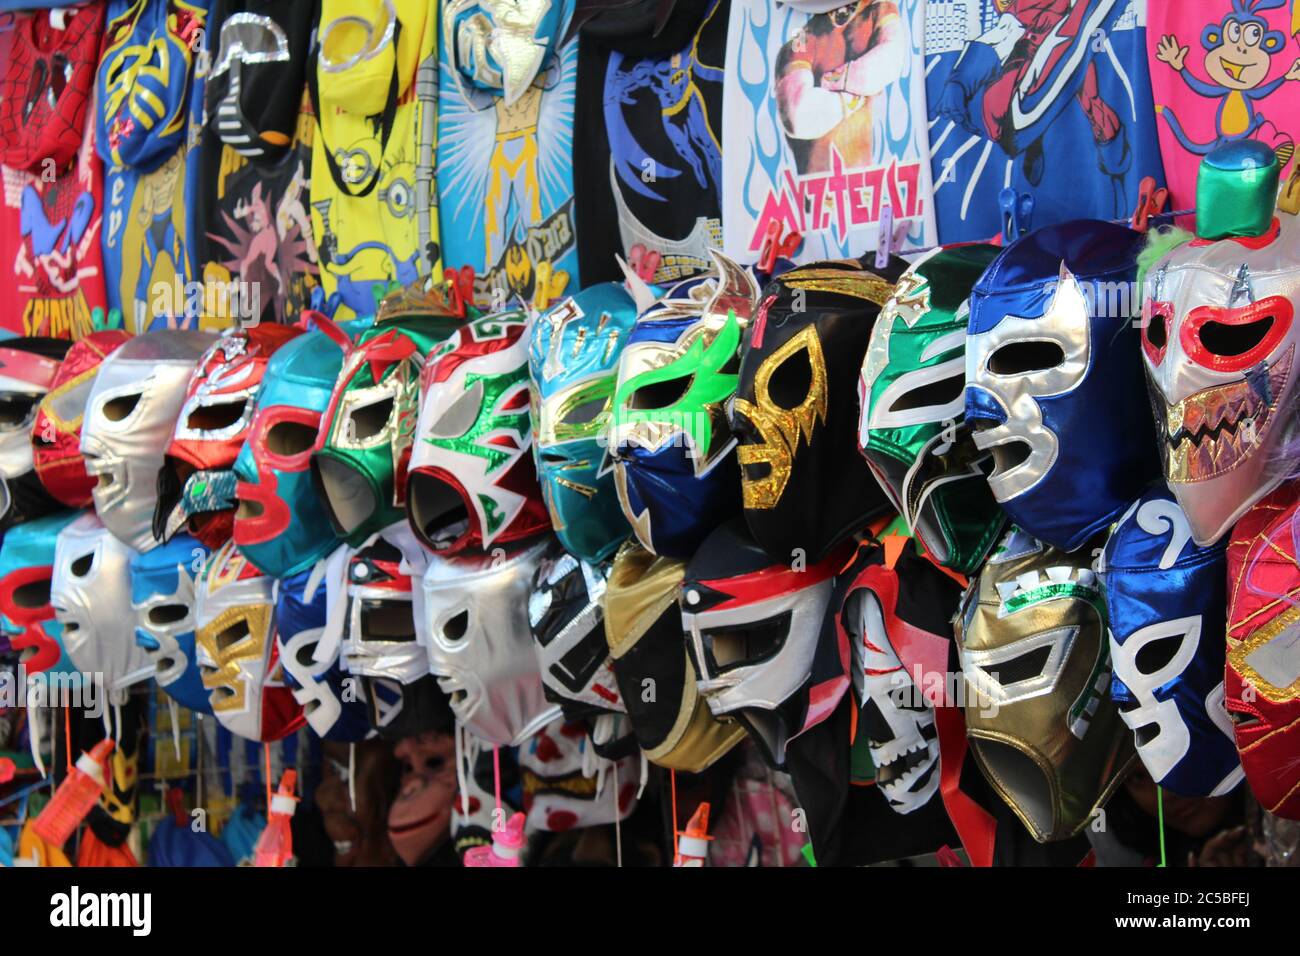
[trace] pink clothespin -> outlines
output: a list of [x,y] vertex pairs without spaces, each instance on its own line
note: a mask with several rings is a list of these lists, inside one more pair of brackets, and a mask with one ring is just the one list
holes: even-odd
[[795,229],[782,238],[782,225],[774,220],[768,224],[758,260],[757,267],[765,273],[771,273],[774,269],[778,258],[789,258],[802,242],[802,234]]
[[508,821],[503,831],[493,833],[493,842],[491,846],[476,846],[466,851],[463,863],[465,867],[519,868],[522,864],[520,858],[525,842],[524,831],[525,813],[517,812]]
[[458,269],[453,268],[446,271],[446,276],[449,287],[449,304],[454,314],[460,317],[464,317],[473,303],[475,271],[472,265],[467,265]]
[[1168,200],[1169,192],[1167,188],[1162,187],[1157,189],[1154,177],[1148,176],[1140,180],[1138,203],[1131,219],[1131,228],[1140,232],[1148,231],[1150,217],[1160,215],[1163,211]]
[[636,244],[629,252],[629,265],[639,278],[648,283],[653,283],[656,274],[662,262],[662,256],[657,252],[647,249],[643,244]]

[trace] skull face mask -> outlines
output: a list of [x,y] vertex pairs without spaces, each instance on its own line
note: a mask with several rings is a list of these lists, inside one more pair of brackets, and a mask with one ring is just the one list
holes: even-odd
[[284,682],[273,628],[273,579],[262,575],[236,551],[233,542],[228,542],[210,557],[196,585],[196,652],[204,686],[208,691],[213,713],[222,726],[243,739],[266,742],[282,739],[300,728],[304,722],[302,709]]
[[1222,221],[1205,211],[1198,215],[1198,237],[1159,259],[1145,279],[1142,346],[1157,418],[1166,480],[1187,517],[1195,542],[1206,546],[1224,535],[1245,510],[1282,481],[1299,420],[1294,412],[1298,374],[1295,354],[1300,332],[1294,309],[1300,298],[1300,225],[1292,215],[1272,216],[1278,174],[1276,157],[1262,144],[1250,141],[1213,153],[1203,161],[1198,181],[1198,203],[1210,204],[1216,190],[1225,193],[1238,213],[1261,213],[1254,225],[1225,233]]
[[876,772],[875,782],[895,812],[907,814],[924,807],[939,789],[939,749],[931,687],[927,687],[930,672],[947,672],[948,650],[952,642],[952,618],[960,602],[961,588],[955,581],[919,555],[909,541],[892,568],[888,566],[881,546],[867,541],[838,583],[832,606],[840,608],[831,620],[846,634],[852,652],[854,692],[861,707],[861,725]]
[[366,703],[357,695],[344,693],[344,676],[337,653],[318,661],[315,656],[326,626],[327,594],[323,561],[319,566],[276,582],[275,625],[281,663],[295,699],[302,706],[307,723],[318,736],[328,740],[357,741],[366,737],[369,731]]
[[965,691],[966,726],[974,757],[985,777],[1039,843],[1065,839],[1079,832],[1126,774],[1133,757],[1133,739],[1109,697],[1111,675],[1107,643],[1105,607],[1088,548],[1067,555],[1012,528],[964,597],[957,632]]
[[420,622],[421,638],[428,650],[429,665],[443,691],[451,696],[451,707],[458,722],[484,743],[496,746],[518,746],[561,713],[559,706],[547,701],[528,625],[528,596],[547,542],[543,541],[517,549],[505,556],[432,557],[422,582],[423,606]]
[[[363,332],[357,345],[348,351],[322,420],[311,461],[313,481],[327,509],[334,530],[354,548],[404,516],[407,498],[407,471],[416,430],[420,374],[425,356],[453,330],[457,321],[454,317],[424,316],[404,318]],[[335,340],[344,345],[347,337],[338,335]]]
[[967,575],[977,570],[997,539],[1005,519],[988,486],[984,466],[989,454],[978,450],[964,421],[965,360],[969,293],[999,249],[977,244],[938,250],[915,263],[899,280],[874,326],[859,380],[860,429],[859,447],[884,491],[931,555],[942,564]]
[[417,438],[412,456],[408,513],[413,531],[430,549],[450,554],[469,548],[484,549],[536,536],[550,527],[536,475],[529,410],[527,317],[521,312],[506,312],[479,317],[454,334],[428,359],[421,380],[422,395]]
[[164,545],[142,554],[134,554],[130,563],[132,604],[135,615],[135,641],[153,665],[153,675],[160,687],[180,705],[200,713],[211,714],[212,708],[200,673],[195,644],[195,581],[207,552],[197,540],[181,532]]
[[256,397],[247,441],[234,463],[238,505],[232,535],[242,554],[261,570],[278,579],[310,568],[339,544],[324,503],[311,483],[310,458],[334,384],[342,367],[344,351],[325,331],[311,331],[285,344],[268,360],[261,388]]
[[606,440],[614,392],[618,356],[636,319],[635,302],[620,283],[601,283],[566,299],[533,324],[529,363],[535,394],[533,425],[538,472],[552,524],[566,550],[585,561],[600,562],[608,558],[631,531],[619,504]]
[[[783,767],[787,741],[827,718],[848,688],[848,646],[833,629],[824,633],[822,624],[830,603],[834,575],[848,561],[850,550],[846,544],[818,563],[806,567],[772,563],[771,557],[754,542],[740,519],[734,519],[715,530],[688,565],[679,600],[682,624],[697,679],[697,688],[715,717],[730,717],[742,724],[758,745],[769,765]],[[816,674],[814,667],[824,635],[830,642],[831,674]]]
[[610,564],[592,565],[571,556],[557,540],[551,543],[539,564],[528,603],[529,620],[547,699],[561,705],[567,717],[576,718],[611,712],[626,713],[613,672],[604,630],[603,601],[610,569]]
[[1300,511],[1300,489],[1289,483],[1252,506],[1233,529],[1228,549],[1228,616],[1225,703],[1234,723],[1235,738],[1246,780],[1260,805],[1270,813],[1289,819],[1300,819],[1300,742],[1300,652],[1295,638],[1300,612],[1300,563],[1296,545]]
[[800,556],[815,562],[889,505],[854,443],[858,425],[854,400],[857,378],[875,320],[906,264],[897,258],[877,275],[855,260],[820,263],[787,271],[769,285],[745,335],[730,428],[737,437],[745,521],[756,541],[776,560],[787,561]]
[[713,251],[715,272],[675,284],[664,298],[642,312],[619,359],[610,437],[611,452],[615,455],[615,480],[621,506],[640,544],[655,554],[688,559],[712,529],[740,511],[738,469],[725,404],[735,396],[737,360],[742,332],[756,310],[760,292],[750,272]]
[[64,643],[75,666],[83,672],[97,675],[112,698],[124,697],[128,687],[153,676],[154,666],[135,639],[135,616],[131,604],[130,562],[135,553],[111,534],[93,513],[84,513],[58,533],[50,601],[63,630]]
[[1127,292],[1134,285],[1141,234],[1112,224],[1084,219],[1036,230],[1005,248],[976,284],[970,298],[970,318],[966,357],[966,420],[972,424],[976,448],[992,451],[994,468],[988,480],[994,496],[1018,527],[1054,546],[1070,552],[1113,521],[1139,495],[1156,473],[1156,462],[1142,428],[1143,388],[1137,338]]
[[60,505],[43,487],[35,471],[32,437],[38,405],[54,383],[69,344],[66,340],[36,337],[6,339],[0,346],[0,530],[57,509]]
[[217,548],[231,537],[236,505],[236,478],[233,466],[247,438],[254,409],[254,399],[262,382],[269,357],[278,347],[301,333],[300,329],[275,324],[261,324],[253,328],[227,331],[202,357],[191,376],[160,476],[153,529],[155,537],[164,542],[183,527],[210,548]]
[[1227,571],[1224,545],[1201,547],[1194,544],[1186,517],[1165,487],[1159,486],[1147,492],[1122,518],[1107,542],[1103,577],[1114,672],[1111,693],[1126,724],[1135,732],[1137,753],[1155,783],[1178,794],[1191,797],[1216,796],[1232,791],[1243,776],[1224,702],[1224,637]]
[[[686,568],[685,562],[657,557],[630,540],[616,554],[605,597],[605,631],[616,678],[638,741],[648,760],[658,766],[695,773],[703,772],[745,738],[745,728],[738,723],[725,723],[714,717],[698,687],[688,651],[682,645],[682,623],[678,600]],[[647,686],[655,689],[653,696],[642,693]]]
[[391,526],[358,549],[348,560],[347,579],[346,635],[342,647],[343,667],[352,674],[395,681],[403,685],[412,685],[429,674],[427,653],[418,640],[414,590],[427,559],[404,521]]
[[96,511],[108,530],[136,551],[148,551],[159,543],[152,532],[159,472],[179,414],[185,400],[186,384],[200,357],[213,342],[212,335],[194,331],[161,330],[134,337],[104,359],[86,404],[80,446],[88,474],[98,481],[92,493]]
[[21,524],[8,530],[0,544],[0,649],[8,647],[17,652],[22,666],[28,675],[46,672],[72,674],[74,667],[66,652],[59,625],[50,602],[57,535],[78,516],[76,512],[60,512]]
[[71,346],[51,381],[48,393],[40,400],[31,434],[34,466],[39,480],[49,494],[64,505],[78,508],[91,506],[94,481],[88,474],[79,448],[84,411],[99,368],[104,358],[131,337],[125,330],[108,330],[92,333]]

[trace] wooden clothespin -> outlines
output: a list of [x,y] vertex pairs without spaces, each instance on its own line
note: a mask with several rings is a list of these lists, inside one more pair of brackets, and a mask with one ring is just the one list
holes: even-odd
[[1130,222],[1131,228],[1140,232],[1146,232],[1149,228],[1149,219],[1162,213],[1168,201],[1169,195],[1168,189],[1164,187],[1157,188],[1155,179],[1151,176],[1147,176],[1140,181],[1138,202]]
[[1006,187],[999,194],[999,204],[1002,214],[1002,240],[1004,244],[1015,241],[1030,231],[1035,202],[1030,194],[1018,194],[1012,187]]
[[796,230],[792,230],[782,238],[782,225],[774,220],[768,224],[757,265],[758,269],[769,274],[774,270],[778,258],[790,258],[802,241],[802,234]]

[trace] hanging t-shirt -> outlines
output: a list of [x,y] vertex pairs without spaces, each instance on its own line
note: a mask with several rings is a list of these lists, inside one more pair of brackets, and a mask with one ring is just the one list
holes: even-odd
[[724,177],[724,250],[739,261],[754,262],[773,223],[784,233],[800,232],[803,241],[794,257],[797,262],[860,255],[877,247],[883,206],[890,206],[896,234],[905,232],[904,249],[930,246],[936,242],[928,150],[922,46],[925,3],[920,0],[860,0],[822,14],[809,15],[770,0],[732,0],[723,124],[728,153]]
[[604,10],[582,24],[580,39],[578,99],[574,146],[574,173],[583,188],[576,193],[579,251],[584,283],[622,280],[615,256],[653,266],[653,282],[671,282],[711,268],[708,248],[722,248],[721,213],[723,82],[730,0],[679,0],[659,32],[654,32],[662,0],[638,0],[630,5]]
[[[573,153],[575,80],[579,61],[576,40],[556,48],[565,2],[534,6],[532,22],[519,24],[517,32],[494,32],[494,19],[505,5],[479,0],[453,0],[443,5],[439,55],[438,126],[438,200],[445,267],[475,271],[474,298],[478,306],[499,311],[516,298],[541,309],[580,288],[574,216]],[[512,67],[496,44],[522,43]]]
[[308,306],[312,290],[319,284],[319,258],[310,227],[311,148],[316,123],[304,85],[313,11],[312,0],[217,0],[209,25],[214,49],[205,86],[205,122],[202,132],[196,254],[208,313],[213,322],[232,319],[291,322]]
[[339,294],[340,306],[336,320],[374,314],[378,297],[395,282],[406,287],[425,275],[440,283],[442,269],[434,202],[434,145],[437,101],[437,15],[433,5],[421,0],[322,0],[317,43],[307,70],[318,122],[312,145],[311,184],[312,229],[320,256],[322,285],[326,295]]
[[[930,147],[940,239],[945,243],[987,239],[1002,232],[999,194],[1006,186],[1034,197],[1033,228],[1075,218],[1127,219],[1136,206],[1141,178],[1150,175],[1163,185],[1164,174],[1157,142],[1145,50],[1147,0],[938,0],[930,3],[924,32],[930,124]],[[1186,3],[1163,5],[1182,14]]]
[[1195,205],[1196,178],[1201,158],[1217,146],[1244,139],[1258,140],[1274,149],[1286,177],[1289,173],[1300,131],[1300,45],[1291,40],[1300,24],[1294,17],[1291,4],[1272,2],[1235,3],[1230,0],[1184,0],[1176,4],[1151,4],[1147,13],[1146,45],[1159,141],[1171,196],[1171,208],[1188,209]]
[[110,0],[96,101],[99,152],[104,161],[106,209],[102,240],[109,307],[121,310],[126,329],[134,333],[158,327],[197,326],[204,311],[203,292],[194,263],[196,209],[199,202],[197,148],[200,141],[204,78],[207,66],[205,35],[208,3],[183,0]]

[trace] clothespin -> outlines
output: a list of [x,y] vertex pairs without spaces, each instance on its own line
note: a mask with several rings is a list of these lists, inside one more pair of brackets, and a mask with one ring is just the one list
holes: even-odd
[[957,868],[965,866],[958,854],[950,847],[945,845],[936,850],[936,858],[939,866],[946,868]]
[[16,771],[16,765],[12,759],[5,757],[0,759],[0,784],[4,784],[9,782],[14,778]]
[[545,312],[549,307],[551,298],[550,293],[553,268],[549,261],[543,261],[537,264],[535,271],[533,302],[533,307],[538,313]]
[[1169,193],[1168,189],[1163,187],[1157,189],[1154,177],[1148,176],[1140,180],[1138,201],[1130,223],[1132,229],[1141,232],[1146,232],[1149,227],[1149,219],[1162,213],[1168,201]]
[[906,223],[895,223],[892,204],[884,204],[878,224],[877,244],[874,264],[876,269],[884,269],[888,266],[891,256],[901,249],[907,228]]
[[1002,239],[1004,244],[1014,241],[1030,231],[1035,202],[1030,194],[1017,194],[1013,188],[1007,186],[999,194],[999,205],[1002,212]]
[[757,265],[760,270],[769,274],[773,272],[778,258],[790,258],[801,243],[803,238],[800,232],[793,230],[782,238],[782,225],[774,220],[768,224]]
[[1300,163],[1295,163],[1280,192],[1277,204],[1278,210],[1294,215],[1300,213]]
[[467,265],[459,269],[452,268],[446,271],[446,279],[448,283],[448,293],[449,303],[452,313],[459,317],[465,317],[473,303],[475,271],[472,265]]
[[637,243],[629,252],[628,264],[638,277],[646,283],[653,283],[656,274],[662,262],[662,256],[657,252],[647,249],[644,245]]
[[165,792],[165,804],[172,815],[178,827],[185,827],[188,822],[188,814],[185,808],[181,789],[176,786],[170,786]]

